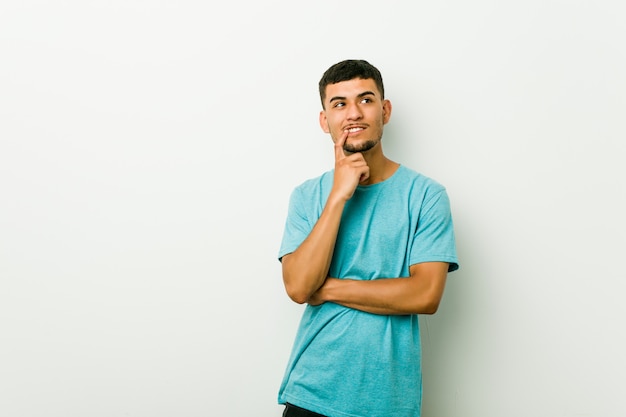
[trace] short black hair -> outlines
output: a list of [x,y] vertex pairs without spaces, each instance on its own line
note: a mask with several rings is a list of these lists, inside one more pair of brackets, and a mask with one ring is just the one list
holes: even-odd
[[319,91],[323,109],[326,95],[326,85],[333,84],[354,79],[373,79],[381,94],[381,98],[384,98],[384,86],[382,76],[379,70],[368,62],[364,60],[354,60],[350,59],[336,63],[326,70],[319,82]]

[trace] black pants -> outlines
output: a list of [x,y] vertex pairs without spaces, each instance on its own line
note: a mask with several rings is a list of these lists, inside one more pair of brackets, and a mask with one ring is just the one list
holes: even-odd
[[296,406],[289,403],[285,403],[285,409],[283,413],[283,417],[325,417],[325,416]]

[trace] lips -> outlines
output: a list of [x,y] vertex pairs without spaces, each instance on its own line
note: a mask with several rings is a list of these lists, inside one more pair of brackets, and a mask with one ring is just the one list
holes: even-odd
[[344,127],[344,131],[348,131],[348,133],[356,133],[364,130],[366,128],[363,126],[349,126],[345,128]]

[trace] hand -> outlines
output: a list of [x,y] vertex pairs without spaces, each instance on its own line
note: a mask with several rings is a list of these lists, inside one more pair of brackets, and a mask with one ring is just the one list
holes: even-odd
[[312,306],[317,306],[322,304],[326,302],[326,300],[324,297],[324,291],[329,282],[330,278],[327,278],[323,285],[316,291],[311,295],[307,301],[308,304]]
[[356,153],[346,156],[343,149],[346,140],[349,133],[346,129],[337,140],[334,147],[335,155],[335,165],[333,189],[331,192],[346,201],[350,199],[359,183],[366,181],[369,177],[369,167],[361,153]]
[[336,278],[327,277],[321,287],[311,295],[307,301],[308,304],[312,306],[317,306],[329,301],[330,295],[343,281]]
[[311,295],[307,301],[308,304],[312,306],[317,306],[322,304],[325,302],[321,297],[319,290],[317,291]]

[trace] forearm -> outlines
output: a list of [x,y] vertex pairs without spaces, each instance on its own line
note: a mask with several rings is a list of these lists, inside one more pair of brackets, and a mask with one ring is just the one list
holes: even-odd
[[369,280],[357,280],[328,278],[323,285],[311,298],[310,304],[320,304],[324,302],[332,302],[356,309],[375,314],[395,315],[414,314],[432,314],[436,312],[443,294],[447,272],[447,264],[433,263],[422,269],[420,274],[414,273],[410,277]]
[[324,283],[327,277],[334,250],[337,235],[345,202],[339,199],[329,199],[323,211],[309,235],[295,251],[283,257],[282,261],[283,279],[286,290],[291,299],[299,303],[307,302],[310,296],[318,290]]

